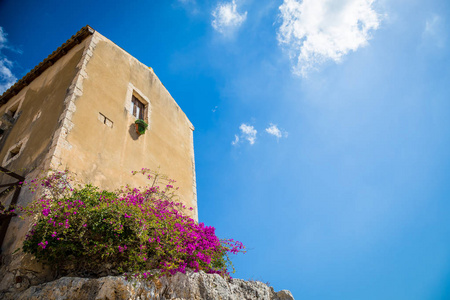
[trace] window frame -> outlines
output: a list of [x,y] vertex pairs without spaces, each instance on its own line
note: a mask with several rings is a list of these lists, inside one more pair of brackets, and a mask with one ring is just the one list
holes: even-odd
[[[2,165],[4,167],[8,165],[19,157],[21,157],[20,156],[24,150],[28,141],[29,137],[28,136],[24,138],[23,138],[10,147],[7,151],[5,155],[3,160]],[[13,155],[11,155],[14,150],[16,149],[19,148],[19,151]]]
[[25,96],[23,95],[14,101],[6,108],[5,113],[9,115],[12,119],[16,120],[18,117],[21,110],[22,106]]
[[[126,98],[124,102],[125,110],[136,120],[140,116],[144,117],[142,118],[150,127],[151,115],[151,103],[149,99],[138,89],[131,83],[129,83],[127,90]],[[135,106],[133,102],[134,98],[142,104],[144,108],[141,114],[138,116],[134,113],[133,114]]]

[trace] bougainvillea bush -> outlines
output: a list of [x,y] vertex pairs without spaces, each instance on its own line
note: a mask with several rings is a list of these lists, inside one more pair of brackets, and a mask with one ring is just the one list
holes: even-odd
[[[230,276],[228,269],[232,266],[227,254],[244,252],[244,246],[240,242],[232,240],[220,240],[215,234],[215,228],[196,222],[181,212],[187,209],[176,201],[176,190],[173,186],[173,181],[147,169],[143,169],[132,174],[147,176],[151,183],[148,187],[139,189],[127,186],[116,192],[108,192],[91,185],[74,187],[69,172],[55,172],[43,179],[30,182],[31,189],[41,195],[38,199],[22,210],[35,220],[32,227],[24,242],[22,250],[33,255],[39,260],[52,266],[62,274],[84,274],[90,276],[107,273],[112,274],[125,273],[144,278],[152,276],[146,270],[160,270],[159,276],[174,274],[178,272],[185,273],[187,269]],[[158,186],[163,181],[164,187]]]

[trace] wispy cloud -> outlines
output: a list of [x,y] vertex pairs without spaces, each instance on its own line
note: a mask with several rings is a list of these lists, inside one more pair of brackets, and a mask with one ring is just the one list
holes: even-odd
[[264,130],[269,134],[274,136],[278,138],[277,139],[284,137],[288,137],[288,132],[280,130],[276,124],[270,123],[269,127],[268,127]]
[[235,135],[235,139],[232,141],[232,145],[237,145],[239,143],[240,139],[238,135]]
[[213,19],[211,23],[214,29],[223,34],[226,34],[232,32],[236,29],[241,26],[246,19],[247,15],[247,11],[240,14],[237,10],[237,5],[235,0],[230,1],[232,2],[225,2],[219,3],[212,13]]
[[256,140],[257,131],[253,126],[242,123],[239,128],[241,132],[239,136],[235,134],[235,138],[233,142],[232,140],[232,145],[237,145],[243,140],[244,140],[248,141],[250,145],[254,144]]
[[7,35],[4,31],[2,27],[0,27],[0,48],[1,50],[4,46],[5,47],[7,41],[6,37]]
[[338,62],[348,53],[366,45],[371,37],[371,32],[379,27],[381,16],[374,9],[373,5],[375,0],[301,0],[285,0],[279,8],[282,23],[278,31],[278,42],[287,49],[294,65],[293,72],[298,75],[305,77],[310,71],[329,60]]
[[6,48],[10,48],[8,45],[7,37],[7,33],[5,32],[4,31],[2,27],[0,27],[0,95],[4,93],[7,89],[17,81],[17,79],[11,71],[13,64],[11,61],[6,58],[4,54],[1,53],[2,49]]
[[445,46],[446,35],[444,29],[444,21],[442,17],[436,14],[434,14],[428,18],[425,23],[424,32],[423,30],[422,37],[425,44],[434,43],[437,47],[441,48]]

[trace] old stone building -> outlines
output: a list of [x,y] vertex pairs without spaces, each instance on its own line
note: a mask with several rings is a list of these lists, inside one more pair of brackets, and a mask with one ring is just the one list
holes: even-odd
[[[70,169],[80,181],[97,185],[102,188],[111,190],[128,183],[136,186],[147,184],[143,178],[131,175],[131,171],[146,167],[168,175],[178,182],[180,200],[187,206],[192,207],[191,217],[197,220],[197,206],[192,124],[151,69],[87,25],[50,55],[0,97],[0,161],[2,167],[15,173],[0,175],[0,187],[17,182],[22,177],[29,179],[48,169]],[[4,238],[1,250],[2,262],[0,269],[0,290],[11,285],[23,268],[35,272],[38,266],[22,257],[13,257],[13,252],[20,247],[28,228],[28,223],[14,216],[9,222],[8,230],[3,232]],[[24,205],[31,201],[33,196],[30,192],[23,188],[18,193],[17,204]],[[135,119],[144,119],[148,124],[148,130],[142,135],[138,134],[135,127]],[[6,209],[16,194],[12,190],[0,194],[2,204]]]

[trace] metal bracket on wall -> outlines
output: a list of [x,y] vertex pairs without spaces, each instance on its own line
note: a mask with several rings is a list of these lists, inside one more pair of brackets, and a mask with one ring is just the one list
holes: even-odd
[[13,172],[5,168],[0,167],[0,172],[5,174],[13,178],[19,180],[11,183],[0,184],[0,188],[7,188],[0,192],[0,196],[7,194],[14,189],[14,193],[12,199],[8,208],[3,211],[5,212],[0,212],[0,252],[1,254],[1,249],[3,242],[5,236],[10,222],[12,217],[16,216],[16,214],[10,211],[15,208],[20,194],[22,184],[25,179],[24,177]]

